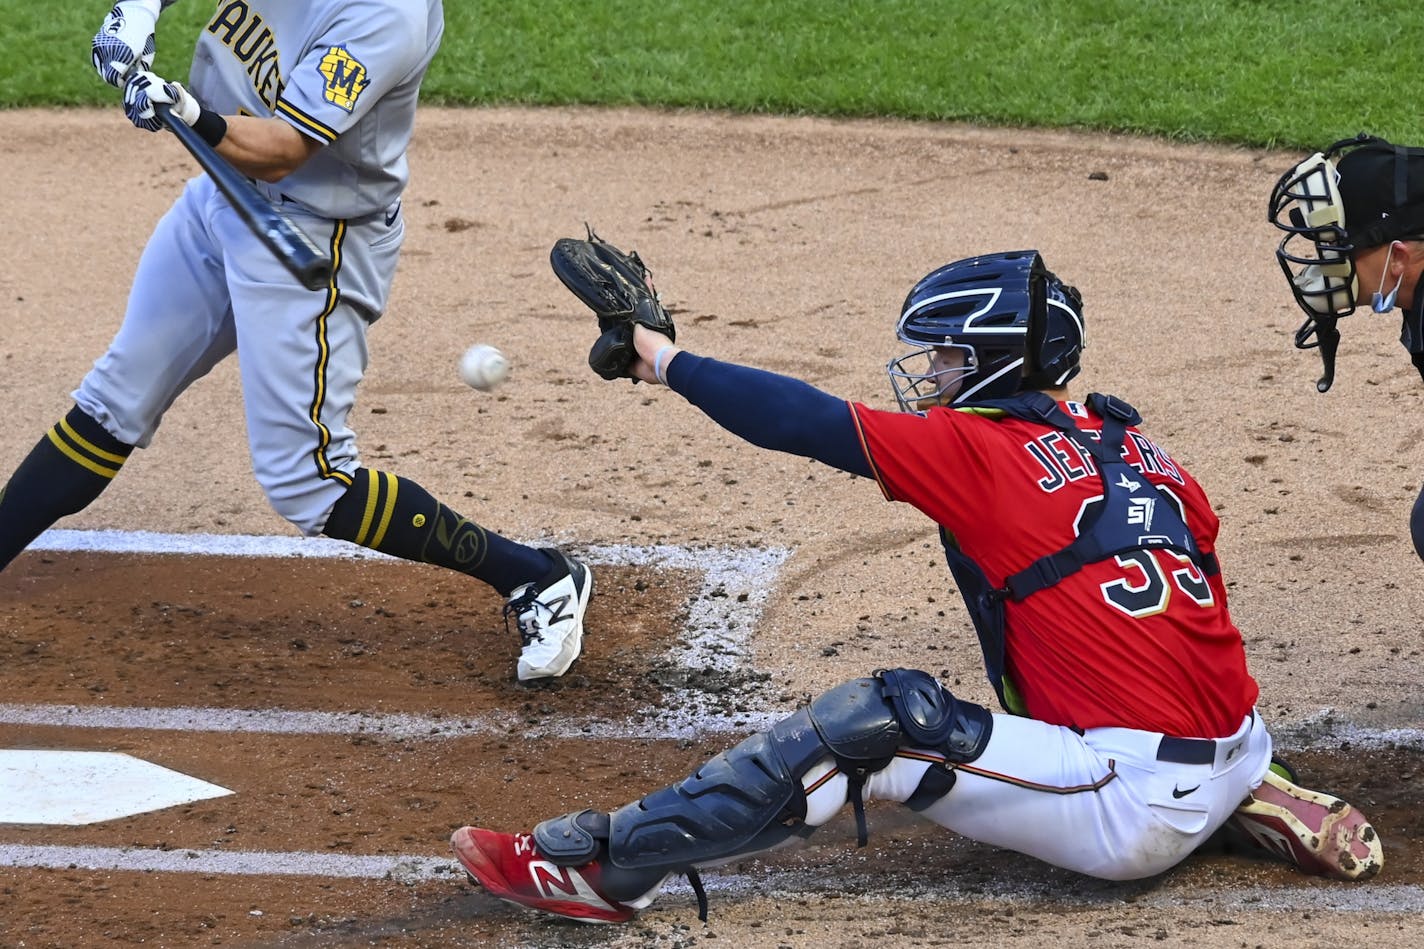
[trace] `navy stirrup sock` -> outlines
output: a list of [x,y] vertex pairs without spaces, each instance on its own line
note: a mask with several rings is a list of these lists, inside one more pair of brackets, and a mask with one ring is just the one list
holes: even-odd
[[545,578],[555,566],[552,558],[537,549],[516,543],[489,531],[442,505],[421,486],[410,480],[369,468],[357,470],[351,486],[335,505],[322,532],[331,537],[344,540],[400,558],[445,567],[482,580],[507,597],[517,586]]
[[62,517],[79,512],[93,502],[112,480],[134,449],[110,435],[95,421],[76,406],[41,438],[0,491],[0,570],[7,565],[40,534]]

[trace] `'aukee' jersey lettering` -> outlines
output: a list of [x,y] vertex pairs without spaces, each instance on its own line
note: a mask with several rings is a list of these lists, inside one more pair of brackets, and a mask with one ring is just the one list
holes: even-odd
[[442,0],[314,0],[308,3],[279,0],[231,0],[219,3],[197,43],[188,87],[204,105],[220,113],[282,118],[325,147],[278,185],[281,194],[328,218],[358,218],[392,206],[399,198],[408,178],[406,151],[412,134],[420,82],[440,43],[443,30]]
[[[1169,551],[1135,551],[1094,564],[1019,602],[1006,602],[1006,667],[1032,718],[1078,728],[1121,726],[1184,736],[1217,737],[1234,733],[1257,699],[1258,687],[1247,671],[1241,635],[1230,619],[1221,575],[1205,576],[1186,557]],[[910,503],[946,528],[996,587],[1032,561],[1069,545],[1084,505],[1103,492],[1095,463],[1070,440],[1047,426],[1012,418],[991,419],[963,411],[933,409],[924,415],[878,411],[856,403],[853,408],[869,462],[886,498]],[[1213,553],[1219,522],[1199,485],[1153,442],[1130,427],[1124,446],[1124,460],[1178,503],[1203,555]],[[1079,403],[1060,403],[1091,434],[1102,422]]]

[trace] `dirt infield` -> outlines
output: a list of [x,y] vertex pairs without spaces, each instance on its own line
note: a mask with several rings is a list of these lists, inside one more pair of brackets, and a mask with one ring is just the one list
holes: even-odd
[[[1317,360],[1289,346],[1297,320],[1273,258],[1264,197],[1293,156],[1105,137],[945,126],[614,111],[427,110],[420,119],[406,210],[410,236],[391,308],[371,333],[372,362],[354,419],[366,461],[417,479],[470,517],[517,539],[560,543],[589,557],[597,577],[585,656],[566,679],[532,690],[512,682],[516,649],[492,593],[434,569],[371,559],[154,552],[138,536],[291,537],[252,483],[233,364],[196,385],[96,505],[59,526],[83,532],[24,555],[0,577],[0,747],[121,750],[233,790],[235,794],[78,828],[0,825],[0,946],[793,946],[1058,944],[1062,946],[1414,946],[1424,942],[1424,782],[1421,777],[1424,572],[1409,546],[1406,517],[1419,487],[1422,387],[1387,316],[1347,320],[1336,388],[1316,395]],[[939,263],[972,253],[1033,246],[1085,294],[1089,332],[1084,387],[1114,392],[1140,407],[1150,431],[1208,487],[1223,519],[1222,563],[1269,721],[1305,778],[1366,808],[1385,839],[1386,870],[1367,885],[1329,884],[1216,847],[1154,881],[1113,886],[1044,867],[871,808],[871,846],[858,851],[844,821],[825,828],[814,847],[706,873],[713,913],[704,927],[682,885],[628,927],[596,928],[543,920],[487,898],[456,874],[444,841],[464,822],[514,829],[579,806],[612,807],[680,775],[740,733],[836,682],[888,663],[926,667],[972,701],[991,702],[975,644],[928,523],[855,479],[739,444],[668,393],[599,381],[583,364],[591,333],[546,265],[554,238],[581,234],[584,222],[647,259],[691,349],[799,375],[841,396],[886,405],[892,319],[909,284]],[[68,407],[67,395],[116,329],[140,243],[192,168],[176,142],[140,138],[117,112],[0,112],[11,243],[0,277],[0,478]],[[454,363],[472,341],[499,345],[515,363],[512,382],[490,395],[460,385]],[[141,149],[146,160],[113,164],[102,157]]]

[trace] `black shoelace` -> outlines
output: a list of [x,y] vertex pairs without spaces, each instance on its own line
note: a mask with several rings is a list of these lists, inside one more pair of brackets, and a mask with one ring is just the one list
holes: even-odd
[[511,614],[515,615],[522,646],[526,646],[535,640],[542,641],[541,631],[533,624],[526,625],[521,615],[537,602],[538,591],[530,587],[525,593],[505,604],[502,613],[506,631],[509,632],[508,625]]

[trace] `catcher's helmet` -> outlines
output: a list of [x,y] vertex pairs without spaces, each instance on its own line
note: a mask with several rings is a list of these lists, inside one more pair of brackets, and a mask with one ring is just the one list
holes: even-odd
[[[887,369],[900,408],[913,412],[936,404],[955,404],[1006,397],[1020,391],[1059,387],[1078,374],[1080,354],[1085,345],[1081,295],[1047,270],[1037,250],[1026,250],[967,258],[941,267],[920,280],[906,297],[897,326],[897,339],[915,349],[888,362]],[[958,349],[963,355],[963,367],[942,368],[936,350]],[[947,399],[946,390],[957,383],[959,387]]]

